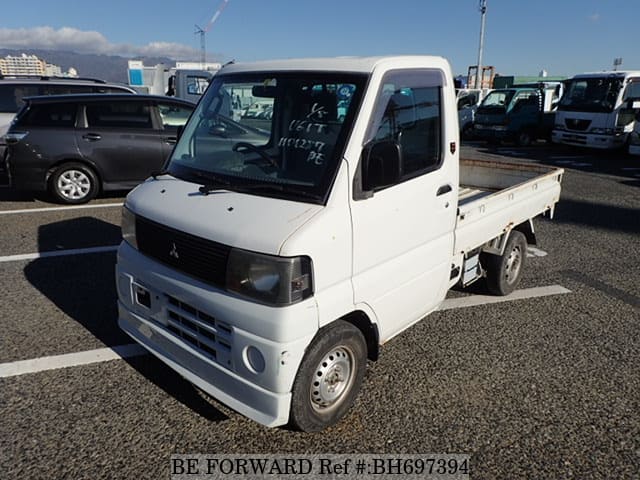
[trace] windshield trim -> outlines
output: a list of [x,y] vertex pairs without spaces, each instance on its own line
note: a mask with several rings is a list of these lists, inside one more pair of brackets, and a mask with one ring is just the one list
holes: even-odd
[[[267,77],[282,79],[309,79],[330,84],[354,84],[356,88],[351,99],[351,105],[344,119],[330,156],[327,161],[326,168],[319,182],[313,185],[259,177],[254,178],[226,174],[218,170],[204,170],[179,163],[179,159],[172,156],[167,160],[166,167],[170,174],[179,179],[198,184],[203,183],[197,172],[205,176],[209,173],[216,177],[230,182],[228,186],[216,181],[210,182],[216,186],[220,183],[220,189],[322,205],[326,205],[330,195],[347,147],[357,115],[362,107],[362,100],[370,79],[370,74],[339,71],[313,71],[307,70],[293,71],[264,70],[255,72],[221,73],[213,78],[210,86],[185,128],[185,132],[192,121],[196,121],[199,113],[209,108],[221,84],[261,82]],[[274,146],[273,130],[266,146]],[[190,142],[188,138],[182,136],[178,142]]]

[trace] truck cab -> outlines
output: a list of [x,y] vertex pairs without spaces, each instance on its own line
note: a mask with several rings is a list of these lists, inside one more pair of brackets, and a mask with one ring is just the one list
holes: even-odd
[[610,72],[587,73],[574,76],[567,84],[567,89],[560,102],[555,120],[552,137],[552,142],[599,149],[622,148],[626,146],[635,123],[635,111],[628,107],[629,101],[640,100],[640,71],[614,71]]
[[474,128],[474,133],[477,138],[496,143],[503,141],[514,141],[520,145],[528,145],[538,139],[549,139],[553,125],[554,113],[560,96],[561,84],[548,82],[530,86],[526,85],[520,85],[510,88],[494,90],[487,95],[477,110]]

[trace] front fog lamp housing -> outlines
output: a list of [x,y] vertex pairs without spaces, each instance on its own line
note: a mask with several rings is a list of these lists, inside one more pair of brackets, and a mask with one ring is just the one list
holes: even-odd
[[227,266],[226,286],[227,290],[263,303],[276,306],[284,306],[299,302],[311,296],[313,292],[312,285],[312,273],[311,260],[307,257],[280,257],[255,253],[234,248],[230,253]]
[[136,226],[136,220],[135,215],[125,206],[122,210],[122,218],[121,225],[122,235],[123,239],[133,247],[137,249]]

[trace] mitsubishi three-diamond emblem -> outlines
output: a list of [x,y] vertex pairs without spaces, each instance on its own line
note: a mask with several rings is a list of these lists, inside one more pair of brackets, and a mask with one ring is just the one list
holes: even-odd
[[169,252],[169,256],[170,256],[176,259],[179,259],[179,255],[177,250],[175,242],[172,242],[172,247],[170,251]]

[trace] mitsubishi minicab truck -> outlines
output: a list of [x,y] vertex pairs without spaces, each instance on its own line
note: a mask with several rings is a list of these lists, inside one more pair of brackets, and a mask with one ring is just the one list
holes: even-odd
[[[352,405],[363,381],[367,360],[375,361],[383,344],[438,308],[450,288],[485,278],[490,291],[501,296],[514,291],[524,271],[527,244],[536,242],[532,218],[553,210],[559,199],[563,169],[538,166],[460,159],[456,96],[450,66],[444,58],[427,56],[285,60],[225,66],[215,77],[185,127],[165,168],[129,193],[123,208],[123,241],[118,250],[116,274],[120,327],[160,360],[212,397],[265,426],[291,425],[305,431],[318,431],[339,421]],[[231,101],[236,96],[272,105],[272,116],[247,125],[232,120]]]

